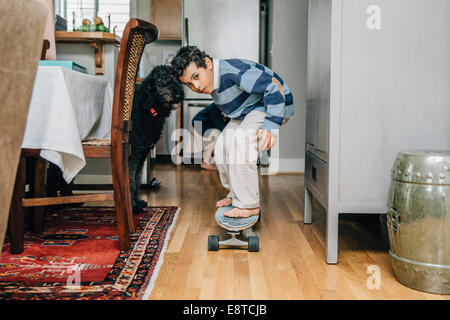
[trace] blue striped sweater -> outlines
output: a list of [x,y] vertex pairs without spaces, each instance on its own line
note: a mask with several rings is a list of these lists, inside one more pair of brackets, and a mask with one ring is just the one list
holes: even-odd
[[294,113],[292,93],[284,81],[274,72],[270,69],[260,64],[248,60],[240,59],[218,60],[219,69],[218,82],[215,86],[216,88],[211,95],[217,107],[228,117],[242,119],[249,113],[254,110],[259,110],[265,112],[266,116],[263,124],[260,128],[272,131],[274,134],[278,134],[278,130],[283,123],[283,119],[292,117]]

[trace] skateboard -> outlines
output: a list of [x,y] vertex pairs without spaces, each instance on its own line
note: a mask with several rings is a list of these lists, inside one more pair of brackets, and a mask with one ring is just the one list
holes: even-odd
[[[247,236],[248,232],[254,234],[252,229],[259,220],[260,222],[261,213],[261,209],[259,215],[252,216],[245,218],[234,218],[225,216],[224,214],[234,208],[233,206],[226,206],[224,207],[219,207],[216,212],[215,217],[217,224],[227,231],[228,240],[219,241],[219,236],[215,235],[210,235],[208,238],[208,251],[218,251],[220,246],[243,247],[247,247],[249,252],[259,252],[259,240],[258,236],[254,235]],[[244,241],[238,238],[239,235],[242,239],[245,235],[248,241]]]

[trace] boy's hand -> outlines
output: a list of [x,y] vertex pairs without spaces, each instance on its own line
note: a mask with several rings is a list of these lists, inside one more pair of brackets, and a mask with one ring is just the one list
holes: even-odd
[[259,128],[257,132],[257,136],[259,139],[259,151],[268,150],[270,150],[272,146],[276,143],[277,139],[277,136],[271,132],[267,130]]

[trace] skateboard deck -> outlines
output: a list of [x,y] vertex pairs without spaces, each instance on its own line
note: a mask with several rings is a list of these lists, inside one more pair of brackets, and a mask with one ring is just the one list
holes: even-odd
[[[208,251],[218,251],[220,246],[235,247],[247,247],[249,252],[259,252],[259,238],[254,235],[244,235],[249,231],[253,233],[252,227],[258,222],[261,214],[252,216],[245,218],[238,218],[228,217],[223,214],[234,208],[233,206],[227,206],[225,207],[219,207],[216,212],[215,217],[216,221],[219,225],[221,227],[227,230],[228,239],[223,241],[219,241],[219,236],[215,235],[210,235],[208,238]],[[238,236],[245,236],[249,241],[244,241],[238,238]]]
[[227,212],[234,208],[234,206],[225,206],[223,207],[219,207],[216,212],[215,217],[217,223],[223,228],[230,231],[242,231],[250,228],[254,226],[258,221],[260,215],[256,215],[244,218],[238,218],[228,217],[224,215]]

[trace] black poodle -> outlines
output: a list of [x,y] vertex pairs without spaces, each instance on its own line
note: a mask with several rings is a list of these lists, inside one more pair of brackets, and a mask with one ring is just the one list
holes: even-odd
[[132,124],[132,130],[130,133],[130,138],[131,152],[129,160],[130,187],[133,210],[134,213],[140,213],[143,208],[147,206],[147,202],[137,198],[140,190],[140,178],[145,160],[150,150],[159,141],[165,122],[165,120],[170,114],[184,99],[184,93],[183,86],[173,75],[172,67],[163,65],[155,67],[142,83],[136,86],[131,116]]

